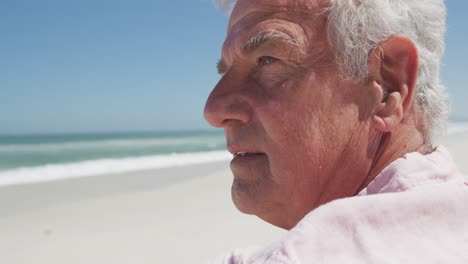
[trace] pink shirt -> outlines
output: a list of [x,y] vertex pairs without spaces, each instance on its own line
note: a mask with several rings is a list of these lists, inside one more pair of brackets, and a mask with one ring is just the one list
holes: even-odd
[[409,153],[393,162],[386,168],[357,196],[333,201],[310,212],[292,229],[282,238],[268,247],[260,250],[234,250],[214,263],[238,264],[281,263],[394,263],[437,263],[464,264],[468,263],[468,188],[463,175],[459,173],[447,150],[443,147],[438,147],[432,154]]

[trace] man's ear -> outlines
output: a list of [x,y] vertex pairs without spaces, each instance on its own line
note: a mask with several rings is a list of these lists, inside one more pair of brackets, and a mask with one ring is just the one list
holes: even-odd
[[415,92],[418,73],[418,52],[416,46],[409,38],[400,35],[396,35],[390,37],[381,43],[369,54],[368,67],[369,77],[372,93],[376,95],[377,100],[375,105],[373,117],[373,124],[376,129],[382,132],[390,132],[398,125],[412,106]]

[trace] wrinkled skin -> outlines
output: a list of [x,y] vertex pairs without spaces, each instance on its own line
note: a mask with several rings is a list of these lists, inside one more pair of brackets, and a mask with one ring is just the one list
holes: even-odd
[[[212,126],[224,128],[228,149],[235,155],[230,165],[234,176],[232,188],[232,199],[237,208],[244,213],[253,214],[277,226],[288,229],[293,227],[303,216],[315,208],[334,199],[356,195],[375,175],[371,173],[382,135],[373,128],[371,119],[376,103],[376,96],[371,92],[367,83],[343,79],[339,74],[325,31],[326,15],[318,13],[327,5],[320,1],[252,0],[239,0],[230,18],[227,37],[222,49],[223,76],[208,98],[205,108],[205,117]],[[252,51],[246,52],[242,50],[243,43],[254,35],[273,30],[284,33],[297,41],[295,45],[272,40]],[[236,155],[237,152],[247,152],[252,154]]]

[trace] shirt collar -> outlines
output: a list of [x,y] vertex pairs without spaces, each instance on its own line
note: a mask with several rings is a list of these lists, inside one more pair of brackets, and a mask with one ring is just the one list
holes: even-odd
[[380,193],[399,192],[416,189],[423,186],[446,183],[459,183],[463,184],[464,180],[464,176],[459,172],[447,149],[443,146],[439,146],[431,153],[426,155],[416,152],[407,153],[402,157],[397,159],[388,166],[365,188],[358,194],[360,196]]

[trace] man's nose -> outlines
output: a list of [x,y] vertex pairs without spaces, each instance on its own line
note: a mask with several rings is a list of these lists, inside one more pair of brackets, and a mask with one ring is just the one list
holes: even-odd
[[209,96],[205,105],[204,112],[204,116],[208,123],[215,127],[225,127],[230,125],[248,123],[251,116],[251,107],[248,101],[248,96],[243,89],[236,88],[236,82],[226,76],[224,76],[215,87]]

